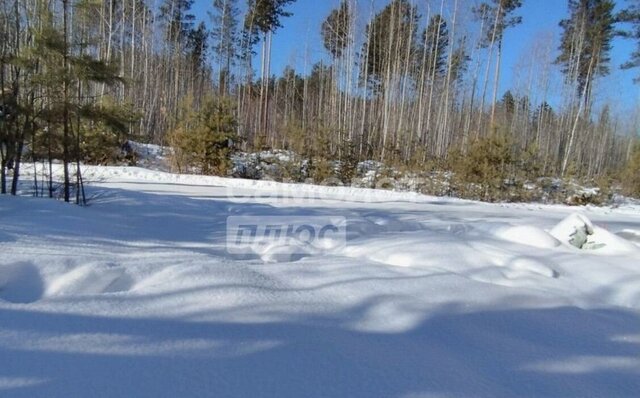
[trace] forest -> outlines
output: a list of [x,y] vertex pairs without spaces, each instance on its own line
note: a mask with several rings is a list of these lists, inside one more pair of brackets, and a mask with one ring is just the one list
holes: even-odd
[[[320,182],[334,175],[347,184],[361,161],[375,161],[407,174],[452,176],[450,195],[490,200],[530,200],[530,196],[518,194],[528,183],[551,179],[567,179],[640,198],[640,114],[625,114],[597,97],[597,85],[616,68],[640,68],[640,0],[558,0],[557,20],[562,35],[555,40],[541,37],[520,73],[522,84],[500,91],[504,39],[527,17],[522,11],[524,0],[433,0],[390,0],[363,16],[361,0],[336,0],[334,9],[317,20],[325,57],[307,63],[303,71],[293,65],[276,74],[272,73],[272,47],[278,31],[296,16],[290,10],[295,0],[210,0],[207,16],[193,14],[194,0],[0,0],[0,188],[3,194],[17,194],[23,163],[42,163],[44,185],[41,195],[82,202],[82,164],[135,164],[135,155],[125,150],[130,140],[173,147],[172,161],[175,171],[227,176],[230,172],[229,160],[232,153],[284,149],[310,161],[308,174],[289,178]],[[613,63],[611,53],[616,38],[632,42],[635,48],[623,65]],[[64,178],[58,185],[51,170],[55,163],[63,164]],[[552,91],[554,69],[562,76],[559,96]]]

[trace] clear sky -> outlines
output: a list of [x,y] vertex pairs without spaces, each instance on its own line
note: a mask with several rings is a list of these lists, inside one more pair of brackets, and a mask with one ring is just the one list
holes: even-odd
[[[279,74],[285,66],[292,65],[302,74],[307,66],[327,57],[322,45],[320,27],[329,12],[339,4],[341,0],[298,0],[287,9],[295,15],[282,21],[284,27],[278,30],[274,37],[272,52],[272,74]],[[507,31],[505,35],[502,73],[500,85],[501,93],[514,86],[520,81],[524,64],[533,57],[534,38],[544,34],[552,42],[549,46],[553,52],[550,57],[555,58],[560,36],[559,21],[567,16],[567,0],[523,0],[523,6],[517,13],[524,18],[522,24]],[[622,71],[618,67],[626,61],[635,44],[631,41],[615,39],[612,55],[611,76],[601,80],[596,93],[598,99],[617,103],[628,109],[637,105],[640,98],[640,85],[633,85],[633,77],[640,74],[640,70]],[[358,25],[362,30],[371,13],[371,2],[378,11],[390,0],[359,0],[359,17]],[[431,6],[431,12],[439,12],[440,0],[415,0],[423,17],[423,24]],[[210,9],[211,0],[196,0],[194,10],[198,17],[207,20],[206,11]],[[481,0],[458,0],[461,19],[475,5]],[[560,79],[557,75],[552,85],[559,90]],[[617,0],[619,9],[627,3],[623,0]],[[444,15],[450,15],[453,9],[445,9]],[[453,0],[446,0],[445,2],[452,8]]]

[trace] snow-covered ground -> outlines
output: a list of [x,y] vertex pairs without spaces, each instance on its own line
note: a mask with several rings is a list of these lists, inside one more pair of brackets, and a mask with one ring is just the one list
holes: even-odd
[[[637,397],[640,390],[640,207],[631,205],[614,208],[582,208],[523,204],[493,205],[405,193],[168,174],[137,168],[91,167],[84,171],[91,206],[83,208],[51,200],[0,196],[0,397],[502,397]],[[287,257],[277,247],[246,257],[231,256],[226,249],[227,217],[344,217],[347,221],[346,246]],[[581,224],[589,250],[573,246],[580,236],[568,236]],[[560,224],[575,211],[582,213]]]

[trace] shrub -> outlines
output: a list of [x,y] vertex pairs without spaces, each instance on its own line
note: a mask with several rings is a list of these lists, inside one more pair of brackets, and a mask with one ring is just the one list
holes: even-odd
[[186,102],[183,117],[179,121],[176,128],[169,134],[168,141],[175,151],[172,157],[173,165],[180,173],[189,170],[208,175],[226,175],[231,165],[230,157],[234,148],[233,141],[235,137],[236,123],[233,107],[229,102],[212,98],[205,98],[199,110],[192,109],[190,100]]
[[528,201],[536,199],[541,193],[534,188],[534,183],[541,175],[542,165],[538,153],[538,148],[536,144],[531,144],[523,150],[516,147],[508,135],[496,133],[487,137],[479,138],[471,143],[465,155],[459,150],[453,150],[449,156],[449,169],[455,173],[452,182],[452,193],[467,198],[489,201],[503,200],[510,201]]
[[465,156],[459,152],[452,154],[451,162],[452,169],[455,173],[455,185],[461,195],[475,199],[495,200],[501,197],[500,191],[504,188],[505,181],[511,179],[510,171],[513,160],[511,148],[511,143],[506,136],[498,134],[476,139],[470,146]]
[[315,184],[331,185],[335,185],[334,176],[334,169],[332,163],[324,157],[313,158],[309,163],[309,170],[310,176]]
[[353,179],[357,176],[358,160],[358,156],[355,143],[350,140],[344,140],[341,146],[339,167],[338,174],[344,185],[352,185]]
[[86,130],[82,138],[81,148],[85,161],[92,164],[109,164],[121,160],[122,155],[120,139],[116,133],[100,124]]
[[635,144],[635,147],[628,162],[622,174],[623,188],[625,194],[636,198],[640,198],[640,142]]

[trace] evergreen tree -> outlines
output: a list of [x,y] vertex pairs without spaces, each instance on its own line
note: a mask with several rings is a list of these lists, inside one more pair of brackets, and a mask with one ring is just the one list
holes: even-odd
[[449,33],[446,20],[440,15],[436,15],[431,18],[427,27],[423,33],[423,43],[425,43],[424,51],[426,52],[427,70],[435,72],[437,76],[441,77],[445,75],[447,69],[448,55],[447,51],[449,46]]
[[341,57],[344,50],[350,43],[350,33],[352,16],[348,0],[342,0],[339,7],[333,10],[325,20],[322,25],[321,32],[325,49],[335,58]]
[[175,152],[173,156],[174,165],[179,172],[187,172],[195,168],[198,173],[225,176],[230,165],[230,157],[232,153],[236,127],[236,120],[233,114],[233,108],[232,104],[209,97],[204,100],[201,109],[194,109],[193,99],[188,98],[183,105],[185,109],[183,118],[179,122],[175,130],[169,134],[169,141]]
[[[591,81],[605,73],[608,60],[607,38],[611,30],[606,22],[607,8],[614,0],[571,0],[573,14],[563,22],[565,52],[559,58],[568,83],[577,89],[578,95],[568,90],[570,103],[555,110],[542,101],[563,94],[551,84],[549,43],[537,38],[531,58],[519,68],[518,95],[506,93],[502,101],[496,100],[500,118],[491,135],[488,123],[484,123],[486,88],[500,76],[489,77],[496,62],[500,65],[501,41],[509,27],[519,22],[516,12],[521,1],[477,0],[476,15],[483,24],[478,36],[480,46],[488,48],[482,105],[476,100],[478,77],[485,61],[483,52],[469,52],[474,57],[473,84],[465,84],[469,59],[466,33],[475,30],[458,11],[463,1],[442,2],[448,19],[436,13],[422,25],[414,0],[388,0],[374,9],[362,38],[354,25],[357,1],[347,0],[335,1],[336,8],[323,17],[321,34],[324,46],[333,62],[305,63],[304,70],[288,67],[279,78],[271,76],[269,62],[273,32],[282,24],[292,1],[249,0],[243,45],[237,42],[239,26],[238,0],[212,0],[211,33],[190,15],[191,0],[162,0],[154,4],[145,0],[71,0],[39,1],[7,0],[0,2],[0,179],[2,190],[16,191],[23,154],[36,163],[50,159],[50,174],[56,158],[65,166],[65,188],[81,187],[81,176],[71,164],[84,162],[106,163],[121,159],[120,148],[133,133],[139,139],[178,146],[193,139],[191,127],[202,124],[197,117],[209,99],[226,97],[225,113],[237,120],[234,130],[239,142],[256,147],[287,148],[315,161],[313,177],[333,173],[332,161],[341,160],[343,178],[353,171],[353,159],[377,159],[413,167],[432,159],[435,168],[459,146],[460,153],[485,152],[486,146],[473,146],[484,137],[503,134],[513,143],[506,146],[514,157],[511,167],[527,164],[524,158],[544,159],[542,173],[552,174],[571,169],[589,177],[624,169],[630,152],[626,132],[632,123],[619,123],[620,111],[604,102],[596,114],[591,107]],[[627,8],[613,17],[625,31],[614,34],[640,41],[637,0],[626,0]],[[239,52],[247,63],[246,76],[235,91],[231,85]],[[262,75],[256,80],[250,63],[255,45],[262,44]],[[193,170],[220,173],[224,166],[204,162],[199,157]],[[638,67],[638,50],[624,67]],[[221,139],[214,152],[230,150]],[[352,49],[355,42],[363,43],[362,52]],[[529,98],[537,100],[538,108],[529,105]],[[51,195],[56,186],[48,176]],[[220,76],[213,76],[211,62]],[[130,86],[121,84],[124,76]],[[182,135],[169,134],[181,129]]]
[[451,66],[450,64],[451,80],[454,82],[458,82],[462,81],[465,73],[467,72],[468,64],[471,59],[467,53],[466,42],[464,37],[457,45],[453,51],[452,55]]
[[[85,18],[94,11],[89,3],[81,1],[72,5],[66,0],[63,4],[63,24],[61,28],[55,24],[53,11],[43,4],[39,10],[40,25],[33,25],[30,29],[30,33],[33,38],[33,45],[25,49],[12,61],[22,66],[25,72],[24,86],[32,93],[43,93],[43,98],[36,101],[34,95],[26,95],[18,113],[25,126],[30,128],[29,133],[34,134],[38,125],[47,125],[47,129],[40,133],[47,135],[49,154],[61,158],[63,162],[64,177],[63,194],[65,201],[70,201],[71,175],[69,167],[73,160],[76,164],[76,202],[80,204],[82,179],[80,172],[80,162],[82,158],[83,122],[94,123],[103,123],[108,128],[118,127],[122,133],[127,130],[117,113],[116,108],[106,109],[96,95],[83,92],[94,84],[103,84],[107,86],[115,86],[123,83],[118,66],[98,60],[83,49],[92,37],[84,36],[87,32],[77,26],[72,36],[69,28],[72,12],[78,22]],[[14,173],[14,185],[17,181],[18,173]],[[37,148],[32,148],[32,152],[36,154]]]
[[491,3],[483,2],[479,6],[474,8],[473,11],[476,17],[484,22],[483,27],[482,38],[480,42],[481,47],[485,48],[497,44],[499,49],[502,45],[505,29],[516,26],[522,22],[522,17],[518,16],[511,16],[513,12],[522,6],[522,0],[491,0]]
[[392,57],[396,55],[403,56],[407,53],[415,54],[417,29],[419,17],[416,6],[412,5],[409,0],[394,0],[380,11],[368,25],[366,29],[366,42],[363,46],[365,54],[364,72],[362,76],[367,76],[367,83],[377,90],[382,86],[385,74],[391,72]]
[[271,43],[271,36],[278,28],[282,27],[281,22],[282,18],[291,16],[293,14],[285,10],[286,6],[295,2],[297,0],[248,0],[248,10],[245,17],[244,32],[246,47],[251,48],[259,42],[261,34],[263,43],[261,73],[260,106],[261,134],[268,134],[269,88],[268,83],[270,75]]
[[522,17],[512,15],[516,10],[522,6],[522,0],[492,0],[491,3],[482,2],[478,7],[472,9],[477,19],[482,20],[483,29],[480,45],[483,49],[488,47],[492,50],[494,45],[497,45],[497,57],[494,80],[491,120],[492,125],[495,118],[495,113],[502,58],[502,54],[504,33],[508,28],[516,26],[522,22]]
[[537,131],[539,136],[542,130],[547,126],[553,123],[556,116],[554,111],[552,107],[545,101],[540,104],[534,111],[532,117],[532,126],[533,130]]
[[636,139],[636,143],[632,150],[630,158],[622,174],[623,180],[623,185],[627,194],[634,197],[639,198],[640,196],[640,140]]
[[189,13],[193,4],[194,0],[164,0],[159,8],[160,14],[159,13],[160,20],[164,22],[165,26],[165,37],[169,44],[176,46],[185,42],[194,24],[195,16]]
[[248,0],[248,13],[246,19],[252,22],[248,25],[252,26],[255,31],[265,34],[276,30],[282,27],[281,18],[285,17],[289,17],[293,14],[286,11],[285,7],[290,4],[295,2],[297,0]]
[[504,94],[502,98],[501,103],[507,115],[513,115],[513,114],[515,110],[515,102],[516,102],[514,97],[510,90],[507,90]]
[[245,16],[243,31],[244,40],[247,46],[252,47],[256,45],[261,39],[261,34],[263,41],[266,41],[267,34],[275,32],[277,29],[282,27],[281,18],[289,17],[293,14],[285,10],[286,6],[297,0],[247,0],[247,12]]
[[614,19],[613,10],[615,5],[612,0],[568,0],[570,18],[561,21],[560,25],[563,29],[561,40],[560,53],[555,62],[561,66],[567,82],[574,85],[579,103],[564,154],[561,169],[563,176],[567,170],[579,130],[578,128],[582,114],[589,114],[591,110],[592,92],[593,81],[598,77],[608,75],[610,71],[608,65],[610,61],[611,42],[614,36]]
[[560,53],[555,62],[560,65],[567,81],[575,84],[578,96],[586,103],[590,102],[592,84],[596,77],[608,75],[610,71],[609,67],[611,46],[611,42],[614,36],[614,18],[613,11],[615,3],[611,0],[569,0],[568,4],[570,16],[559,23],[563,31],[561,39]]
[[209,33],[203,21],[197,27],[189,31],[187,39],[187,55],[193,68],[193,74],[197,76],[202,74],[208,67],[207,59],[208,57],[208,41]]
[[231,77],[231,69],[238,54],[238,18],[239,12],[237,0],[214,0],[213,3],[214,12],[210,14],[212,26],[211,34],[213,39],[213,44],[212,48],[216,56],[219,70],[218,82],[221,95],[226,95],[228,91],[228,83]]
[[[635,0],[635,4],[631,5],[617,14],[617,21],[631,24],[631,30],[624,30],[617,32],[619,36],[629,39],[632,39],[636,41],[636,48],[632,53],[630,59],[621,66],[622,69],[631,69],[640,67],[640,2]],[[640,83],[640,76],[634,79],[635,83]]]

